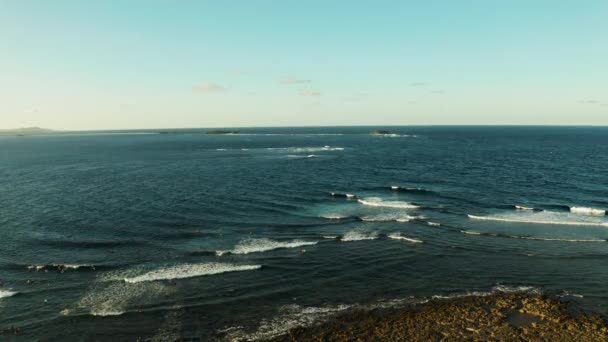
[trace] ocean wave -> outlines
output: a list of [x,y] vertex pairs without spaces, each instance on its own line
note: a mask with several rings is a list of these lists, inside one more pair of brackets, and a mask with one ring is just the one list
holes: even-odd
[[392,233],[387,235],[388,238],[393,239],[399,240],[403,240],[414,243],[423,243],[423,241],[421,240],[416,239],[407,237],[403,235],[400,233]]
[[86,270],[94,270],[97,268],[93,265],[85,264],[47,264],[43,265],[31,265],[27,266],[28,272],[47,272],[50,270],[57,271],[61,273],[68,271],[73,271],[81,269]]
[[[149,282],[137,284],[122,282],[113,282],[109,284],[103,282],[93,284],[89,290],[80,300],[75,307],[82,309],[95,316],[116,316],[124,314],[131,305],[140,306],[155,300],[158,296],[171,294],[176,289],[172,286],[168,286],[159,282]],[[61,315],[69,315],[74,309],[67,308],[61,311]]]
[[514,206],[516,210],[533,211],[542,211],[542,209],[537,209],[537,208],[521,206],[520,205],[516,205]]
[[379,238],[378,234],[374,232],[373,232],[350,231],[346,233],[341,237],[341,241],[347,242],[354,241],[370,240],[374,240]]
[[265,238],[258,239],[247,239],[240,242],[231,250],[219,250],[215,252],[219,256],[227,254],[245,254],[268,251],[277,249],[292,248],[314,245],[318,243],[317,241],[306,241],[302,240],[284,241],[277,241]]
[[277,316],[270,319],[262,319],[256,331],[250,332],[244,331],[243,327],[228,327],[217,331],[226,334],[226,339],[230,341],[248,341],[269,340],[280,336],[292,329],[299,327],[307,327],[326,320],[353,307],[350,305],[341,305],[322,307],[303,307],[296,304],[292,304],[281,307]]
[[418,187],[404,187],[396,185],[392,185],[391,187],[390,185],[390,190],[396,191],[399,192],[405,192],[421,194],[434,194],[435,192],[433,191]]
[[328,145],[320,147],[288,147],[272,148],[268,148],[265,150],[291,153],[310,153],[328,151],[342,151],[346,149],[343,147],[334,147]]
[[128,283],[135,283],[151,281],[179,279],[218,274],[230,272],[253,270],[260,269],[262,265],[241,265],[222,263],[205,263],[203,264],[182,264],[165,268],[154,270],[141,275],[129,278],[124,278],[124,281]]
[[353,199],[357,197],[355,194],[344,193],[340,193],[330,192],[330,196],[336,197],[343,198]]
[[380,207],[392,208],[411,209],[415,209],[420,207],[412,204],[408,202],[396,201],[387,201],[377,197],[368,197],[370,198],[359,199],[358,202],[363,205],[367,206]]
[[281,307],[277,315],[268,319],[262,319],[254,331],[248,331],[241,326],[232,326],[217,330],[218,333],[223,334],[226,340],[233,341],[263,341],[281,337],[293,329],[309,327],[329,320],[341,314],[349,311],[385,309],[407,307],[429,303],[429,299],[450,300],[465,297],[484,297],[499,293],[516,293],[520,292],[536,294],[542,292],[538,288],[527,286],[516,286],[496,285],[489,291],[471,291],[420,298],[412,296],[403,298],[384,299],[368,304],[343,304],[320,307],[306,307],[296,304],[292,304]]
[[350,216],[344,214],[336,213],[327,213],[329,214],[324,214],[320,215],[320,217],[333,220],[338,220],[343,219],[350,218]]
[[557,238],[550,238],[529,236],[511,235],[496,233],[490,233],[480,232],[472,230],[461,230],[460,232],[465,234],[472,235],[477,235],[497,237],[505,238],[520,239],[529,240],[546,241],[569,242],[608,242],[608,239],[598,239],[594,238],[584,239],[579,239]]
[[607,212],[606,210],[593,208],[579,207],[570,207],[570,212],[577,214],[583,215],[600,216],[606,216]]
[[5,298],[13,296],[19,292],[17,292],[8,290],[4,290],[0,289],[0,299],[3,298]]
[[370,222],[392,222],[390,221],[399,222],[408,222],[416,218],[416,217],[401,213],[393,213],[391,214],[373,215],[363,216],[359,218],[363,221]]
[[305,155],[296,155],[291,154],[286,156],[286,157],[296,159],[316,158],[320,156],[318,155],[313,154]]
[[468,214],[470,215],[466,215],[471,219],[477,220],[494,221],[503,222],[520,223],[535,224],[558,225],[564,225],[587,226],[597,226],[608,227],[608,222],[575,221],[571,220],[563,220],[555,219],[558,217],[550,217],[542,216],[546,219],[536,219],[532,217],[517,217],[495,216],[480,216]]
[[442,225],[440,223],[428,221],[429,222],[425,222],[430,226],[434,226],[437,227]]
[[338,236],[336,235],[325,235],[321,237],[324,239],[330,239],[334,240],[338,238]]

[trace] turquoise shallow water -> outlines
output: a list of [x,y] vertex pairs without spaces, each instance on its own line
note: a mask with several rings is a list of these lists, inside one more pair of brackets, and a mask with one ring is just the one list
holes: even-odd
[[23,334],[16,340],[113,340],[197,338],[202,340],[270,337],[293,326],[310,324],[347,309],[396,305],[430,298],[514,290],[543,290],[575,302],[584,309],[608,313],[608,218],[608,128],[571,127],[391,127],[392,136],[369,136],[370,127],[241,129],[238,135],[206,135],[203,130],[123,132],[0,138],[0,329],[19,326]]

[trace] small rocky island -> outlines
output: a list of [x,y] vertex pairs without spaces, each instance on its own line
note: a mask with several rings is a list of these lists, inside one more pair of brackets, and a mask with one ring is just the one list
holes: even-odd
[[390,131],[386,130],[374,130],[369,133],[372,135],[388,135],[393,134]]
[[207,131],[206,134],[218,135],[235,134],[239,134],[239,132],[237,131],[218,130],[210,130],[212,131]]

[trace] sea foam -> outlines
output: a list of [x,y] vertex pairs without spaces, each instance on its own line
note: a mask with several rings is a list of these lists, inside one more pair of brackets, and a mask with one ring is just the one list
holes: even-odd
[[128,283],[135,283],[160,280],[168,280],[194,277],[240,271],[255,270],[261,268],[261,265],[239,265],[223,263],[205,263],[201,264],[182,264],[160,269],[154,270],[138,276],[125,278],[124,281]]
[[408,202],[396,201],[387,201],[377,197],[368,197],[370,198],[359,199],[358,202],[363,205],[367,206],[380,207],[392,208],[411,209],[415,209],[420,207],[412,204]]
[[391,213],[389,214],[373,215],[363,216],[359,218],[363,221],[372,222],[389,222],[393,221],[400,222],[408,222],[416,218],[416,217],[401,213]]
[[0,299],[13,296],[18,293],[14,291],[4,290],[0,289]]
[[607,213],[607,211],[602,209],[589,208],[583,207],[570,207],[570,212],[577,214],[584,215],[601,216],[605,216]]
[[423,243],[423,241],[421,240],[416,239],[407,237],[403,235],[400,233],[392,233],[387,235],[388,238],[393,239],[399,240],[403,240],[414,243]]
[[350,231],[346,233],[341,237],[341,241],[347,242],[351,241],[372,240],[378,239],[378,237],[377,233],[373,232]]
[[293,241],[277,241],[265,238],[258,239],[247,239],[240,242],[231,250],[219,250],[215,252],[219,256],[230,253],[231,254],[245,254],[268,251],[277,249],[292,248],[314,245],[318,243],[317,241],[291,240]]
[[[573,219],[561,216],[556,213],[551,213],[555,215],[540,215],[538,214],[522,216],[487,216],[467,215],[470,219],[479,220],[504,222],[519,223],[535,224],[558,225],[588,226],[597,226],[608,227],[608,222],[571,220]],[[542,212],[546,214],[551,212]]]

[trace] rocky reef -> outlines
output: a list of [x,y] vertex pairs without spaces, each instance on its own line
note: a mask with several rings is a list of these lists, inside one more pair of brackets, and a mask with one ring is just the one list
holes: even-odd
[[452,299],[439,299],[405,308],[349,312],[317,326],[292,329],[283,336],[278,337],[273,341],[608,341],[608,325],[601,316],[578,313],[570,313],[565,302],[539,294],[513,293],[502,293],[486,296],[475,296]]

